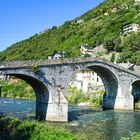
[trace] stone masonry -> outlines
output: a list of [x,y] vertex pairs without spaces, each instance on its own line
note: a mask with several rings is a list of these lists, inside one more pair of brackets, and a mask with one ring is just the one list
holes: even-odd
[[36,96],[36,119],[40,120],[44,119],[50,121],[60,121],[68,122],[68,104],[66,99],[64,98],[67,93],[67,89],[69,85],[79,71],[86,68],[90,69],[97,73],[101,78],[104,84],[105,88],[105,93],[103,97],[103,108],[108,109],[131,110],[133,110],[134,106],[134,94],[140,94],[140,84],[139,86],[140,77],[132,71],[119,66],[117,64],[113,64],[97,58],[78,58],[74,59],[49,60],[31,61],[18,61],[4,62],[0,62],[0,69],[0,75],[10,75],[24,80],[31,85],[35,92]]

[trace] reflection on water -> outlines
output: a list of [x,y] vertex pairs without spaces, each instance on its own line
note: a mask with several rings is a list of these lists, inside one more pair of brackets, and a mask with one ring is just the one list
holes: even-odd
[[[87,140],[118,140],[123,136],[128,136],[130,132],[140,131],[140,112],[131,112],[111,111],[102,111],[104,112],[99,112],[87,114],[79,116],[78,115],[78,120],[67,123],[56,123],[52,122],[52,123],[49,122],[50,125],[65,127],[65,128],[70,130],[77,134],[80,134],[80,136]],[[0,112],[2,112],[22,118],[25,117],[33,116],[35,115],[34,110],[35,112],[35,102],[33,101],[28,100],[10,99],[0,99]],[[73,110],[78,108],[74,108],[70,107],[72,111]]]
[[85,134],[87,135],[89,140],[118,140],[120,137],[129,135],[129,132],[140,131],[140,119],[137,118],[140,118],[140,112],[121,112],[109,111],[105,111],[103,112],[99,112],[92,114],[90,114],[79,117],[79,120],[80,124],[79,129],[81,134]]

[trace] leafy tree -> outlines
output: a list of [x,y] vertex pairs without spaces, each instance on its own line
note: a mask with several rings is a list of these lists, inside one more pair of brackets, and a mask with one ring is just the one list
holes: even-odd
[[53,30],[57,29],[57,26],[53,26],[52,29]]
[[115,60],[115,53],[112,53],[112,55],[110,59],[110,60],[113,64]]

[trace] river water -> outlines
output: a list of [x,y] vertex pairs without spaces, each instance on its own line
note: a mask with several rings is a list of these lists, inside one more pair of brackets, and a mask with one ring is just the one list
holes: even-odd
[[[92,113],[85,114],[78,116],[78,120],[72,121],[68,123],[63,123],[45,122],[51,124],[49,125],[59,126],[63,127],[72,131],[73,133],[78,134],[84,139],[89,140],[119,140],[121,136],[122,137],[126,137],[130,135],[130,132],[139,132],[140,130],[140,111],[130,112],[115,111],[111,110],[113,111],[104,111]],[[34,118],[35,116],[35,102],[33,101],[27,100],[15,99],[1,98],[0,101],[0,112],[6,113],[7,114],[11,116],[15,116],[21,118]],[[69,107],[72,111],[78,109],[75,107]]]

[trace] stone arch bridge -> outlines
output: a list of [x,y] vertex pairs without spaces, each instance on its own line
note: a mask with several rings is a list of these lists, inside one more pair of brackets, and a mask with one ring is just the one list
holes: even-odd
[[26,81],[27,83],[31,85],[35,92],[36,96],[36,119],[45,119],[49,121],[68,121],[68,104],[66,99],[64,98],[67,93],[67,89],[70,83],[74,78],[77,73],[81,70],[87,68],[92,70],[96,72],[101,78],[104,84],[105,89],[105,93],[103,97],[103,108],[110,109],[129,110],[133,110],[134,106],[134,95],[140,95],[140,77],[132,71],[119,66],[117,64],[113,64],[97,58],[78,58],[74,59],[49,60],[31,61],[18,61],[4,62],[0,62],[0,75],[11,75]]

